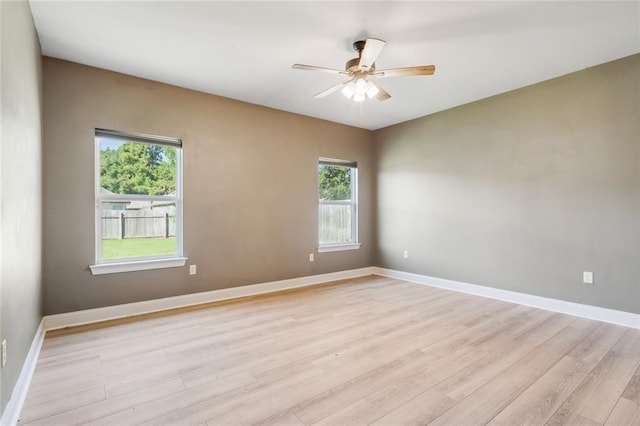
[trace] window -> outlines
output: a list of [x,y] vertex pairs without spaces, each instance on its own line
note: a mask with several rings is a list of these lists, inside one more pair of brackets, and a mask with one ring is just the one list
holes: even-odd
[[319,223],[319,252],[355,249],[361,247],[357,240],[357,163],[348,161],[320,158],[318,166],[318,187],[319,209],[318,213]]
[[95,170],[96,190],[96,265],[91,266],[92,273],[96,274],[160,268],[184,265],[186,259],[182,258],[182,226],[181,162],[182,141],[178,139],[97,129],[95,135],[96,151]]

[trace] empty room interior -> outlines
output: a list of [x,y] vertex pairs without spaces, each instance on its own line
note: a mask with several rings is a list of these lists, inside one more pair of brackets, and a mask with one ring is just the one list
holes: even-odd
[[306,2],[52,1],[1,0],[0,289],[0,425],[427,425],[640,425],[640,3],[636,1],[542,2]]

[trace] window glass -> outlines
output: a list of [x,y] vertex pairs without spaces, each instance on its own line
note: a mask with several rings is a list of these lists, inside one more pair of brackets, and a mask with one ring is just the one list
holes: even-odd
[[100,187],[113,194],[169,195],[176,193],[176,162],[177,148],[174,147],[127,141],[102,137],[100,141]]
[[155,258],[167,258],[181,256],[181,206],[180,181],[181,143],[177,141],[171,144],[165,142],[155,143],[151,136],[148,141],[139,135],[128,138],[126,134],[119,135],[103,134],[97,131],[96,138],[98,152],[97,161],[97,176],[98,184],[96,198],[97,215],[96,222],[97,236],[96,253],[97,263]]
[[320,160],[318,167],[319,227],[319,246],[353,243],[357,242],[357,168],[355,163],[338,160]]

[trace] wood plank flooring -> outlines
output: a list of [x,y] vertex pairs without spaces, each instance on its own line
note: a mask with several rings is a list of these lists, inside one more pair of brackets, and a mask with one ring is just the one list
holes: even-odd
[[24,425],[221,425],[228,424],[328,425],[349,424],[398,425],[426,424],[443,425],[583,424],[640,425],[640,331],[509,303],[380,277],[372,276],[338,283],[216,304],[207,307],[114,322],[105,327],[92,326],[47,334],[19,424]]

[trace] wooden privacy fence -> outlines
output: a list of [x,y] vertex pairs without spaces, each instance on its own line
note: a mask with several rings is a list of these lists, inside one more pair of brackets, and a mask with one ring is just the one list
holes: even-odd
[[337,205],[321,204],[319,210],[319,239],[320,243],[326,243],[349,242],[351,239],[351,223],[352,205]]
[[[174,237],[176,233],[175,215],[164,209],[142,209],[138,210],[102,210],[102,239],[122,239],[129,238]],[[348,242],[351,238],[351,205],[320,205],[319,220],[320,242]]]
[[102,239],[122,239],[129,238],[174,237],[176,233],[175,213],[173,215],[166,211],[161,211],[144,209],[142,210],[104,210],[102,213]]

